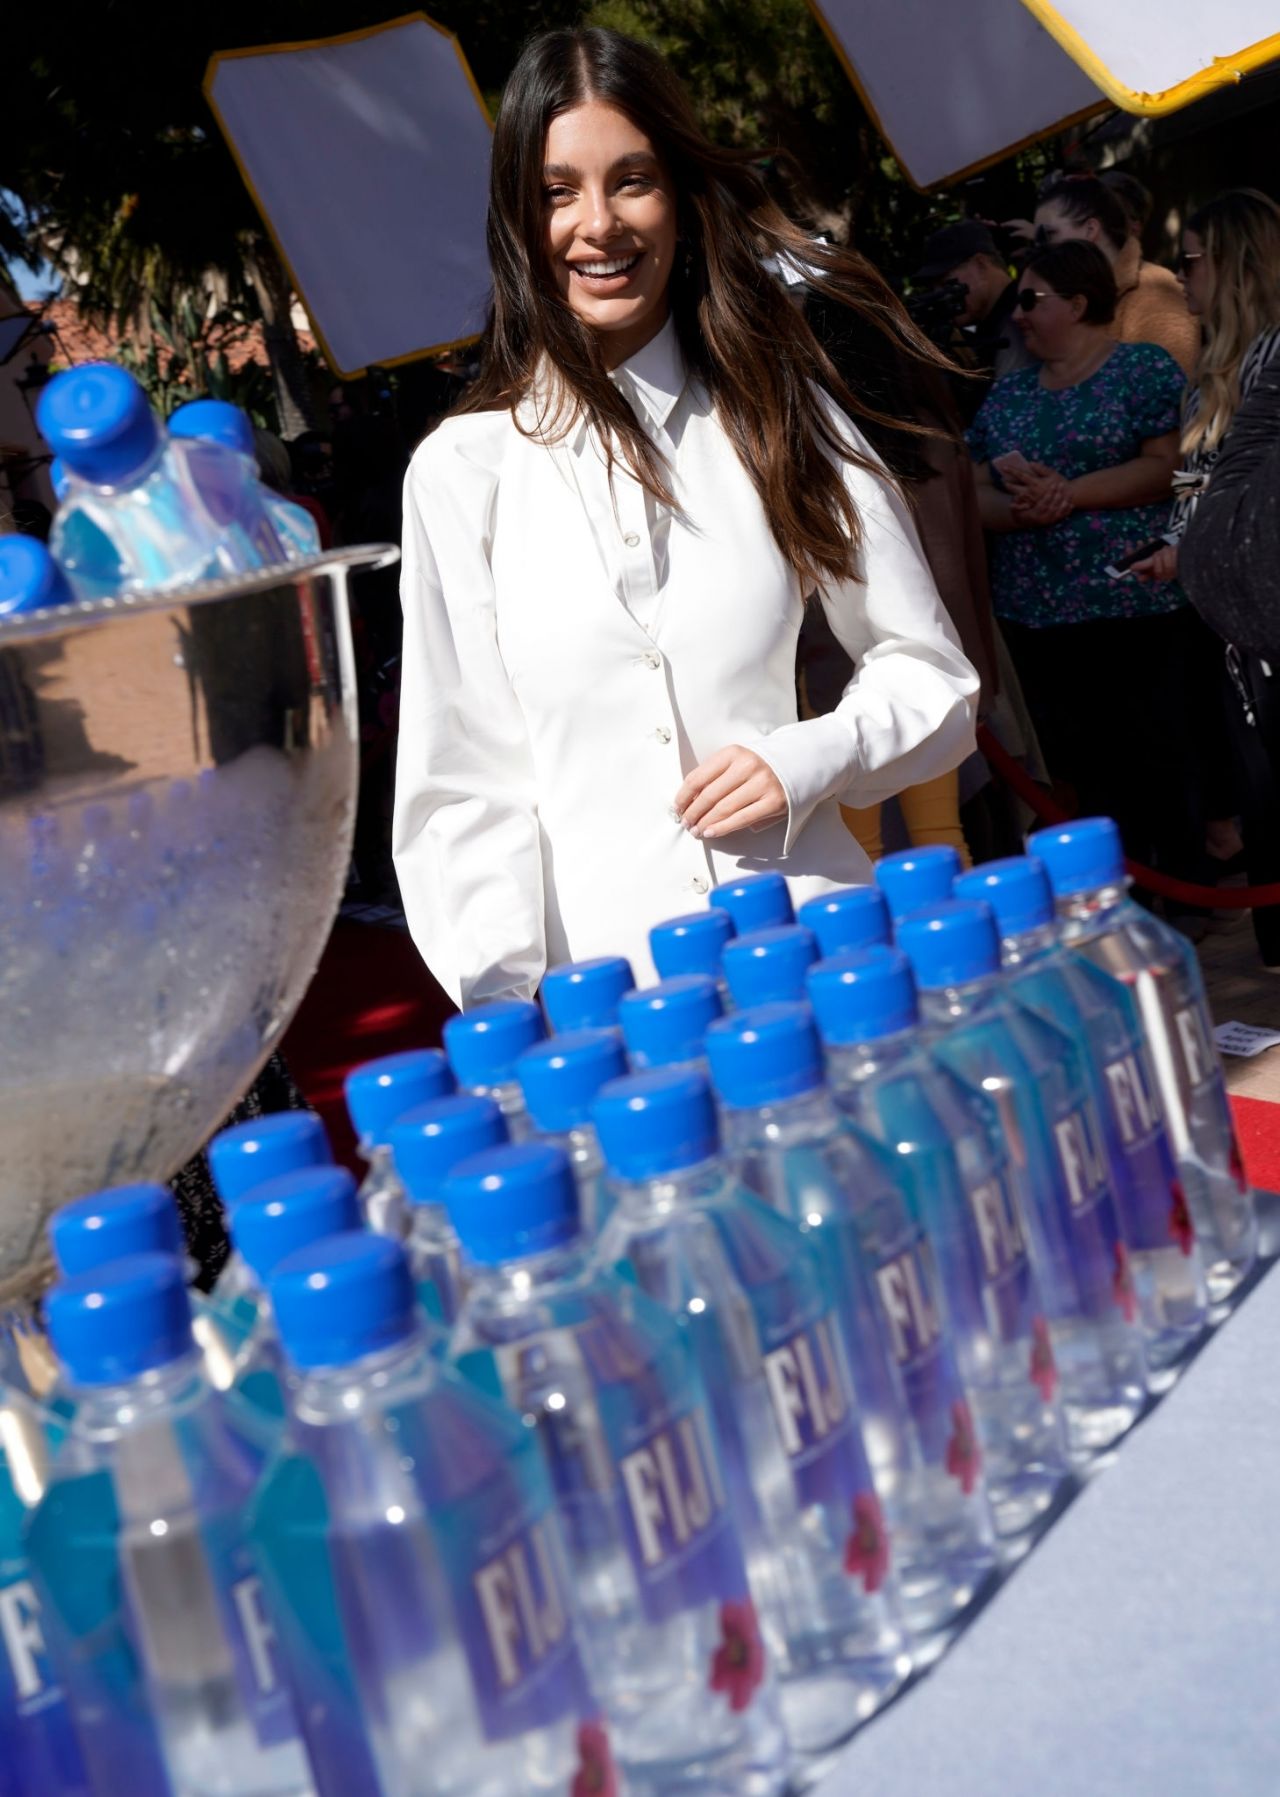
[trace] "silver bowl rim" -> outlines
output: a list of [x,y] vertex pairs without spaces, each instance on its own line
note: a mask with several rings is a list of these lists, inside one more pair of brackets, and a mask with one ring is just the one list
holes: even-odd
[[0,617],[0,648],[58,635],[115,618],[191,607],[214,602],[232,595],[241,596],[271,590],[338,569],[371,571],[389,566],[400,558],[399,548],[388,542],[337,548],[298,560],[272,564],[263,569],[184,587],[72,603]]

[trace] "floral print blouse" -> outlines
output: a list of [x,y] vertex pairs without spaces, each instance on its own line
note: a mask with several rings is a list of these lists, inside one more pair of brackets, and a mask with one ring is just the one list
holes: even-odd
[[[1099,370],[1074,386],[1054,391],[1040,385],[1040,364],[997,380],[970,429],[967,442],[976,464],[1015,450],[1071,479],[1135,459],[1144,441],[1179,429],[1185,376],[1166,350],[1148,343],[1118,343]],[[1114,581],[1104,572],[1108,563],[1167,531],[1170,501],[1164,499],[1154,504],[1123,509],[1076,511],[1058,525],[990,535],[989,545],[993,603],[998,616],[1032,628],[1170,612],[1187,603],[1176,582],[1143,585],[1133,578]]]

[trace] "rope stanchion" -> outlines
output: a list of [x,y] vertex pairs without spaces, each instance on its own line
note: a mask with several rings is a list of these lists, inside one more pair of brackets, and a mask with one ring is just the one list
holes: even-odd
[[[1209,887],[1168,876],[1135,861],[1125,861],[1130,876],[1146,890],[1201,909],[1242,910],[1280,904],[1280,883],[1229,888]],[[977,746],[997,776],[1046,826],[1073,821],[1071,814],[1054,799],[1009,752],[985,725],[978,725]]]

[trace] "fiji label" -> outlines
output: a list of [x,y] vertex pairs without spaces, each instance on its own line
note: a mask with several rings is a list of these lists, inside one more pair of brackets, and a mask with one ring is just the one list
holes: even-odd
[[260,1580],[254,1571],[245,1545],[237,1541],[223,1558],[214,1551],[214,1562],[222,1558],[229,1626],[228,1635],[241,1692],[261,1745],[275,1746],[296,1736],[297,1729],[290,1698],[285,1688],[278,1661],[275,1632],[265,1607]]
[[1127,1053],[1104,1066],[1104,1082],[1114,1134],[1123,1155],[1128,1175],[1128,1215],[1125,1223],[1130,1246],[1137,1250],[1160,1249],[1174,1243],[1188,1256],[1194,1247],[1194,1227],[1176,1171],[1159,1107],[1138,1053]]
[[619,1474],[625,1499],[628,1541],[642,1603],[651,1622],[660,1622],[683,1609],[742,1595],[745,1586],[740,1557],[728,1524],[725,1496],[704,1410],[699,1406],[659,1427],[619,1459]]
[[778,1434],[791,1467],[801,1505],[847,1503],[856,1493],[870,1488],[870,1479],[854,1419],[850,1382],[832,1316],[824,1315],[764,1354],[764,1370]]
[[[39,1605],[33,1585],[26,1579],[19,1579],[0,1589],[0,1641],[12,1686],[11,1700],[14,1716],[24,1721],[42,1710],[62,1701],[62,1691],[55,1681],[47,1657],[40,1619]],[[0,1703],[0,1715],[9,1708],[8,1703]]]
[[1096,1206],[1107,1191],[1106,1167],[1091,1121],[1083,1108],[1079,1107],[1054,1122],[1052,1133],[1073,1217]]
[[963,1479],[966,1493],[971,1490],[977,1462],[971,1475],[967,1456],[976,1450],[965,1396],[943,1328],[938,1278],[930,1246],[922,1232],[910,1237],[876,1268],[874,1279],[890,1353],[900,1375],[903,1398],[925,1461],[940,1464]]
[[1198,1093],[1215,1079],[1219,1072],[1219,1063],[1198,1005],[1190,1006],[1174,1012],[1174,1038],[1178,1047],[1181,1068],[1188,1090],[1192,1093]]
[[475,1568],[464,1590],[460,1622],[484,1732],[491,1739],[501,1739],[547,1724],[570,1712],[585,1714],[584,1681],[571,1628],[571,1615],[560,1549],[551,1518],[545,1516],[529,1524]]

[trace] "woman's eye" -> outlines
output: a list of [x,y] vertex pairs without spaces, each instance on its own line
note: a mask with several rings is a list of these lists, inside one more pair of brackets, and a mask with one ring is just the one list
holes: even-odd
[[553,204],[560,203],[570,195],[570,189],[564,186],[550,186],[545,191],[547,199]]

